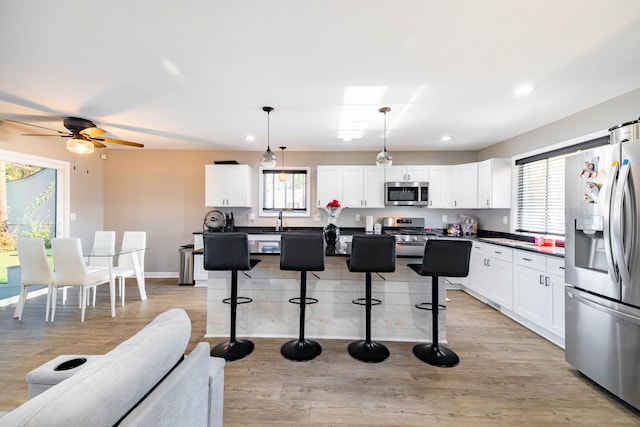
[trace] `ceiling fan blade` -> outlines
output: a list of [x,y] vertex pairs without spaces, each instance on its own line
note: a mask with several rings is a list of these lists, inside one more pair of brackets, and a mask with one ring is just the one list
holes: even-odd
[[95,146],[93,147],[100,148],[106,148],[107,146],[96,140],[92,138],[87,139]]
[[5,119],[5,121],[11,122],[24,125],[35,127],[51,131],[66,136],[70,136],[69,132],[65,132],[58,130],[49,128],[42,126],[24,122],[19,121],[10,119]]
[[22,136],[35,136],[54,137],[60,137],[65,138],[74,136],[71,134],[60,134],[56,135],[48,134],[37,134],[23,133]]
[[89,127],[91,128],[86,128],[80,131],[79,133],[88,137],[93,138],[97,137],[107,132],[97,127]]
[[139,143],[121,140],[108,138],[92,138],[92,140],[95,140],[109,143],[122,145],[134,147],[143,148],[144,146],[145,145]]

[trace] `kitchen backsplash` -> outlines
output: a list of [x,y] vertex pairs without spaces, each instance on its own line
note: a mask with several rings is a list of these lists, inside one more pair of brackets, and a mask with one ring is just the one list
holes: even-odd
[[[438,229],[446,228],[449,223],[460,222],[460,215],[466,215],[478,220],[478,225],[480,229],[506,232],[510,232],[510,209],[469,209],[465,210],[420,208],[412,207],[389,207],[382,209],[359,209],[351,208],[342,210],[337,222],[338,226],[349,227],[365,227],[365,220],[367,215],[373,216],[374,223],[381,222],[382,217],[421,217],[425,219],[425,226],[429,228]],[[234,209],[218,209],[223,212],[234,212],[235,226],[275,227],[276,217],[260,217],[255,210],[247,208],[236,208]],[[327,222],[327,213],[323,210],[314,210],[311,217],[299,218],[291,218],[283,217],[284,227],[323,227]],[[313,216],[317,211],[321,216],[320,221],[315,221]],[[255,215],[255,221],[249,221],[250,213]],[[360,222],[356,221],[356,215],[360,215]],[[508,224],[503,224],[505,216]]]

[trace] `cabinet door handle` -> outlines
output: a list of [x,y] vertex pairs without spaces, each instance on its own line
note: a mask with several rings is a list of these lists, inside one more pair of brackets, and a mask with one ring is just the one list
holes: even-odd
[[544,277],[545,276],[541,275],[538,277],[540,278],[540,282],[538,283],[543,284],[544,284]]
[[490,267],[490,259],[487,259],[486,261],[487,263],[486,262],[487,267]]
[[545,286],[550,286],[550,279],[547,275],[545,278]]
[[486,206],[490,206],[490,200],[488,199],[486,199]]
[[494,251],[494,253],[498,254],[502,254],[502,252],[500,251]]
[[523,258],[525,257],[521,258],[525,261],[527,261],[531,262],[533,260],[529,258]]

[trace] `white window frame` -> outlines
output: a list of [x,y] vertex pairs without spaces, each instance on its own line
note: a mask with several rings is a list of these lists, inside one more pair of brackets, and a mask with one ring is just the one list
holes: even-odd
[[70,228],[70,163],[68,162],[22,153],[4,150],[0,150],[0,158],[9,162],[28,164],[57,170],[56,179],[56,237],[68,237]]
[[[283,217],[311,217],[311,195],[310,191],[311,187],[310,183],[311,179],[311,167],[295,167],[291,166],[291,167],[278,168],[277,171],[282,171],[302,170],[306,171],[306,181],[305,190],[307,196],[305,210],[304,212],[294,212],[283,210],[282,213]],[[272,171],[274,170],[260,167],[259,172],[259,217],[275,217],[279,216],[279,212],[267,211],[264,210],[264,203],[263,196],[264,192],[263,171]]]

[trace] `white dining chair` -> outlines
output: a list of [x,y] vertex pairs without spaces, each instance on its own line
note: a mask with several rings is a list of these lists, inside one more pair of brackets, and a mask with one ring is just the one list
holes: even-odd
[[51,300],[51,314],[50,321],[54,322],[56,308],[57,288],[74,286],[79,288],[79,294],[81,313],[81,321],[84,322],[88,290],[101,284],[110,282],[110,276],[108,267],[88,269],[84,261],[80,238],[54,238],[52,241],[52,247],[54,266],[54,280],[52,285]]
[[[142,300],[146,300],[146,292],[144,278],[144,268],[145,250],[143,249],[134,252],[126,253],[119,255],[117,266],[114,270],[114,274],[118,281],[118,288],[121,298],[121,305],[124,306],[125,298],[125,292],[126,278],[131,277],[136,277],[139,293]],[[146,232],[142,231],[124,231],[121,248],[125,250],[129,248],[146,248]],[[138,264],[138,269],[136,272],[135,260]]]
[[[115,249],[116,235],[116,231],[95,231],[93,244],[92,248],[92,252],[97,253],[95,252],[105,253],[107,252],[114,253]],[[113,257],[107,256],[89,256],[88,265],[89,266],[88,270],[89,272],[101,269],[105,267],[113,267]],[[93,296],[92,305],[95,306],[97,289],[95,286],[93,289]]]
[[50,289],[47,298],[47,306],[45,314],[48,316],[48,309],[51,292],[51,285],[53,284],[54,278],[52,270],[47,259],[44,242],[43,238],[33,238],[21,237],[17,239],[17,248],[21,274],[21,288],[19,297],[14,316],[21,321],[24,308],[27,298],[29,287],[34,286],[46,286]]

